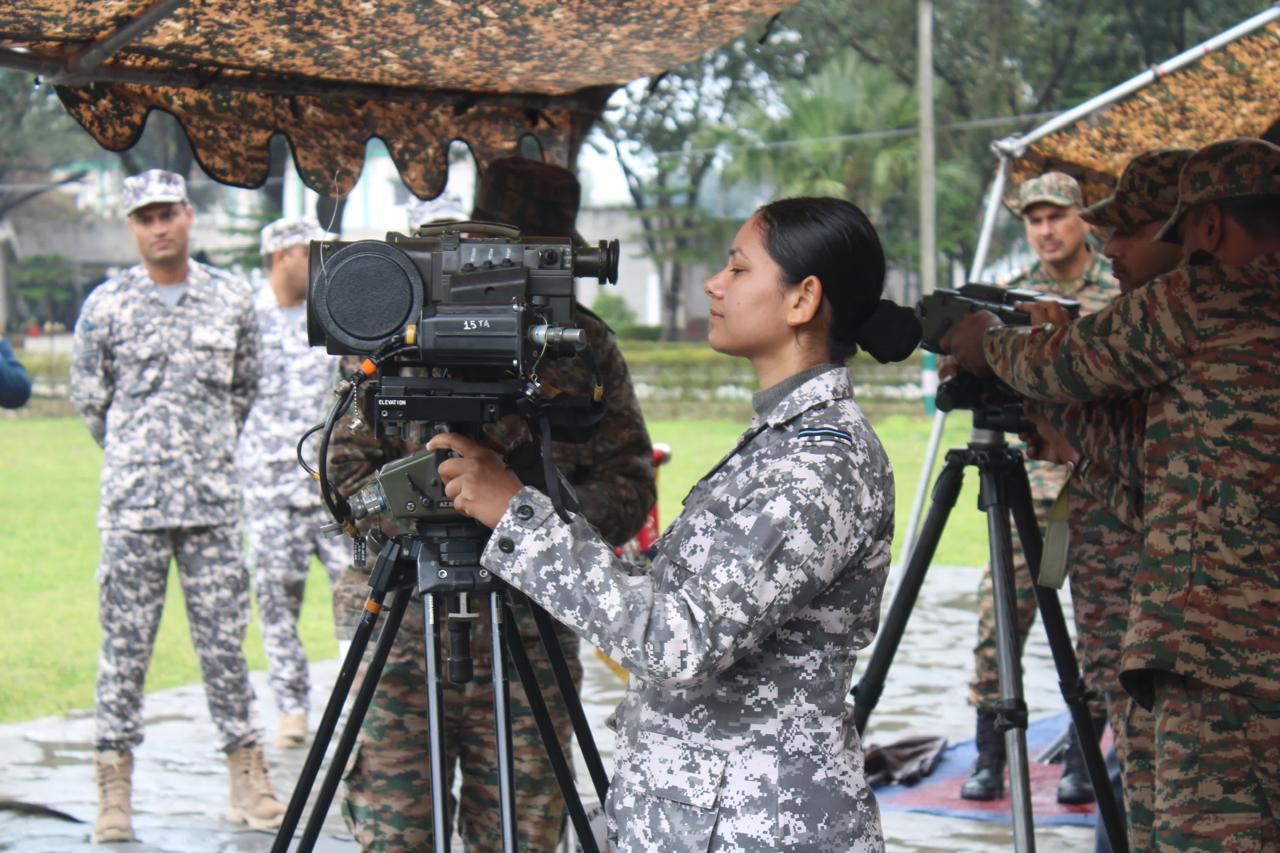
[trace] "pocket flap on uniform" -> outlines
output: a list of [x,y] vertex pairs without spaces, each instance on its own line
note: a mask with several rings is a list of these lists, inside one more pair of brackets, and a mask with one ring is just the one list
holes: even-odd
[[236,341],[235,329],[225,323],[217,324],[210,324],[202,322],[196,322],[191,326],[190,345],[194,348],[205,350],[224,350],[229,351],[235,348]]
[[646,731],[639,734],[635,756],[645,767],[650,787],[650,794],[705,809],[711,809],[716,803],[727,760],[722,752],[710,747],[695,745],[673,737]]

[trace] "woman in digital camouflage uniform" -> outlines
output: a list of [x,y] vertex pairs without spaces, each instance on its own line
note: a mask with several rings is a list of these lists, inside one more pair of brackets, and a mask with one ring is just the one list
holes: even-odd
[[616,768],[607,804],[609,830],[619,850],[880,850],[883,845],[878,809],[864,777],[862,748],[844,706],[857,651],[870,643],[876,629],[893,528],[894,482],[885,451],[852,397],[847,361],[861,346],[882,361],[906,358],[920,337],[912,312],[881,299],[885,259],[874,229],[859,208],[838,199],[812,198],[777,201],[760,209],[737,233],[724,268],[705,283],[711,309],[709,344],[719,352],[750,359],[762,390],[752,398],[756,416],[733,450],[695,486],[644,566],[626,562],[580,517],[564,524],[547,497],[518,481],[492,452],[458,435],[436,436],[429,446],[458,453],[439,467],[456,508],[494,529],[482,563],[625,666],[633,676],[617,714]]

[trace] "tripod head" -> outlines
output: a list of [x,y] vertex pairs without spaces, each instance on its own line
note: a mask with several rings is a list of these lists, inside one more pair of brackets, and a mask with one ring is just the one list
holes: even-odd
[[1034,432],[1034,426],[1025,415],[1022,397],[995,377],[980,377],[970,373],[960,372],[943,382],[937,390],[936,404],[939,411],[950,412],[958,408],[972,411],[974,430],[1013,433]]

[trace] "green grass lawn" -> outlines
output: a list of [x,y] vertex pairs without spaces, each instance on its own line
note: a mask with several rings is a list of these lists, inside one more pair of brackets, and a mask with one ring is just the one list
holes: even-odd
[[[94,523],[101,452],[78,420],[67,418],[0,419],[0,573],[4,589],[0,601],[0,723],[92,706],[99,638],[95,574],[99,543]],[[663,524],[674,518],[689,487],[732,446],[747,420],[651,420],[650,436],[673,447],[673,460],[659,472],[660,514]],[[200,680],[177,579],[172,576],[147,685],[148,692]],[[931,422],[923,417],[887,415],[875,423],[896,470],[899,527],[906,525]],[[975,565],[985,561],[986,543],[982,516],[976,510],[977,477],[971,474],[936,555],[939,563]],[[301,618],[301,635],[312,659],[332,658],[336,653],[328,588],[320,565],[314,563]],[[244,647],[252,668],[266,667],[255,617]],[[962,445],[969,431],[964,418],[951,418],[943,448]]]

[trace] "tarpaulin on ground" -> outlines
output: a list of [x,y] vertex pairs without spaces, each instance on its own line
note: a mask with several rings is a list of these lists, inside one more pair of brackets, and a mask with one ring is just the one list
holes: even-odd
[[1143,151],[1172,147],[1198,148],[1214,140],[1239,136],[1261,136],[1280,121],[1280,21],[1274,21],[1217,49],[1204,49],[1198,60],[1163,75],[1157,67],[1154,81],[1085,115],[1068,126],[1036,139],[1013,158],[1009,183],[1010,191],[1024,180],[1055,168],[1080,179],[1087,204],[1110,195],[1116,179],[1130,159]]
[[123,151],[137,141],[151,109],[169,111],[183,124],[199,164],[213,179],[233,185],[257,188],[268,177],[270,137],[277,132],[288,136],[302,180],[324,195],[343,195],[353,187],[362,169],[366,142],[375,135],[385,142],[408,188],[422,198],[438,195],[447,178],[447,148],[452,139],[467,142],[479,164],[513,153],[526,133],[537,137],[548,159],[567,164],[616,86],[677,66],[761,23],[796,0],[731,0],[692,4],[679,0],[573,0],[553,3],[522,0],[98,0],[8,0],[0,6],[0,65],[30,70],[51,78],[69,112],[106,148]]

